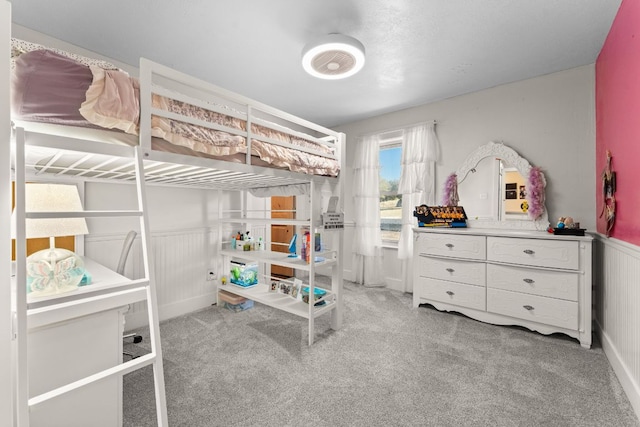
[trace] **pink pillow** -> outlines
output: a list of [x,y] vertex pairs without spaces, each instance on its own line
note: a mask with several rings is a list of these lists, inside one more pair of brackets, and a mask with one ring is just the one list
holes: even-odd
[[86,92],[92,82],[93,77],[90,68],[69,58],[48,50],[38,50],[22,54],[16,60],[16,66],[13,72],[11,84],[12,90],[12,117],[19,120],[92,127],[79,112],[79,107],[85,100]]

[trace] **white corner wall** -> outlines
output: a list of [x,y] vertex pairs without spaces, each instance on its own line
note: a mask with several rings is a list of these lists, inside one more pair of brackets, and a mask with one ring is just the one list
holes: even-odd
[[[0,133],[3,142],[0,146],[0,194],[2,217],[3,221],[0,226],[0,241],[4,243],[0,248],[0,257],[3,261],[0,265],[0,275],[6,278],[10,276],[11,243],[10,232],[11,200],[10,149],[9,141],[11,132],[9,108],[9,66],[5,58],[4,66],[0,68],[0,118]],[[11,293],[7,282],[3,280],[3,286],[0,286],[0,425],[7,426],[13,425],[12,374],[11,307]],[[0,0],[0,57],[9,58],[10,52],[10,40],[11,4],[3,0]]]
[[[593,64],[496,87],[412,108],[341,126],[337,130],[347,134],[345,177],[345,216],[347,221],[353,221],[353,192],[349,184],[355,145],[359,136],[368,133],[393,129],[429,120],[437,120],[436,130],[441,144],[441,159],[437,165],[436,178],[437,200],[441,199],[443,185],[447,175],[454,171],[473,150],[489,141],[502,142],[514,149],[534,166],[541,166],[547,179],[547,205],[550,221],[560,216],[572,216],[589,230],[595,230],[596,209],[593,187],[596,182],[595,157],[595,72]],[[404,285],[398,276],[401,269],[394,250],[386,250],[384,262],[388,286],[402,291]],[[348,242],[345,246],[345,278],[351,278],[352,258]],[[351,242],[348,229],[344,241]]]

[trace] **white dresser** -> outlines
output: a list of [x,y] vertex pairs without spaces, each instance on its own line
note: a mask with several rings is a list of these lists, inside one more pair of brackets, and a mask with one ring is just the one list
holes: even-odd
[[540,231],[520,231],[488,229],[444,229],[416,228],[414,234],[414,282],[413,305],[428,303],[440,310],[455,311],[484,322],[502,325],[519,325],[544,334],[559,332],[578,339],[583,347],[590,348],[592,340],[592,236],[559,236]]

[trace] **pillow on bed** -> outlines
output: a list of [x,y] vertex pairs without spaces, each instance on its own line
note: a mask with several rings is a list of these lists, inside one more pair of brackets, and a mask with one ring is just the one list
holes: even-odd
[[15,38],[11,38],[11,69],[15,68],[15,61],[22,54],[38,50],[42,50],[45,49],[56,53],[74,60],[79,63],[88,66],[96,66],[105,69],[117,69],[116,66],[106,61],[98,59],[90,58],[62,50],[48,47],[35,43],[30,42]]
[[88,66],[83,65],[67,57],[48,50],[38,50],[22,54],[16,59],[16,67],[13,71],[11,82],[12,88],[12,117],[19,120],[92,127],[79,112],[79,107],[85,99],[87,90],[92,82],[92,73]]

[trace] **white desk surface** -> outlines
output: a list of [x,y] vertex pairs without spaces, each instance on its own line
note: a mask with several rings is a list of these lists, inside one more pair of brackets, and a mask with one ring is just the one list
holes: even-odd
[[88,296],[85,294],[95,294],[108,289],[112,286],[131,282],[131,280],[87,257],[82,257],[86,271],[92,276],[92,282],[88,285],[78,287],[77,290],[63,293],[39,297],[28,294],[27,299],[30,308],[43,305],[43,303],[55,300],[56,303],[78,298],[80,296]]
[[[29,323],[30,327],[47,323],[56,319],[61,319],[76,315],[80,315],[94,310],[99,311],[112,307],[126,305],[145,298],[145,291],[139,286],[135,292],[131,289],[133,281],[125,277],[87,257],[82,257],[85,264],[85,268],[93,278],[91,284],[79,287],[74,291],[39,297],[32,296],[27,293],[27,303],[28,309],[32,314],[42,315],[44,310],[49,312],[46,317],[39,316],[43,321],[35,321],[35,318],[31,317],[34,321]],[[114,291],[124,291],[119,293],[118,297],[108,301],[99,297],[109,294],[114,294]],[[54,306],[59,309],[54,310],[59,312],[60,316],[50,316]],[[15,276],[12,276],[12,293],[15,293]],[[79,308],[79,300],[86,302],[85,307]]]

